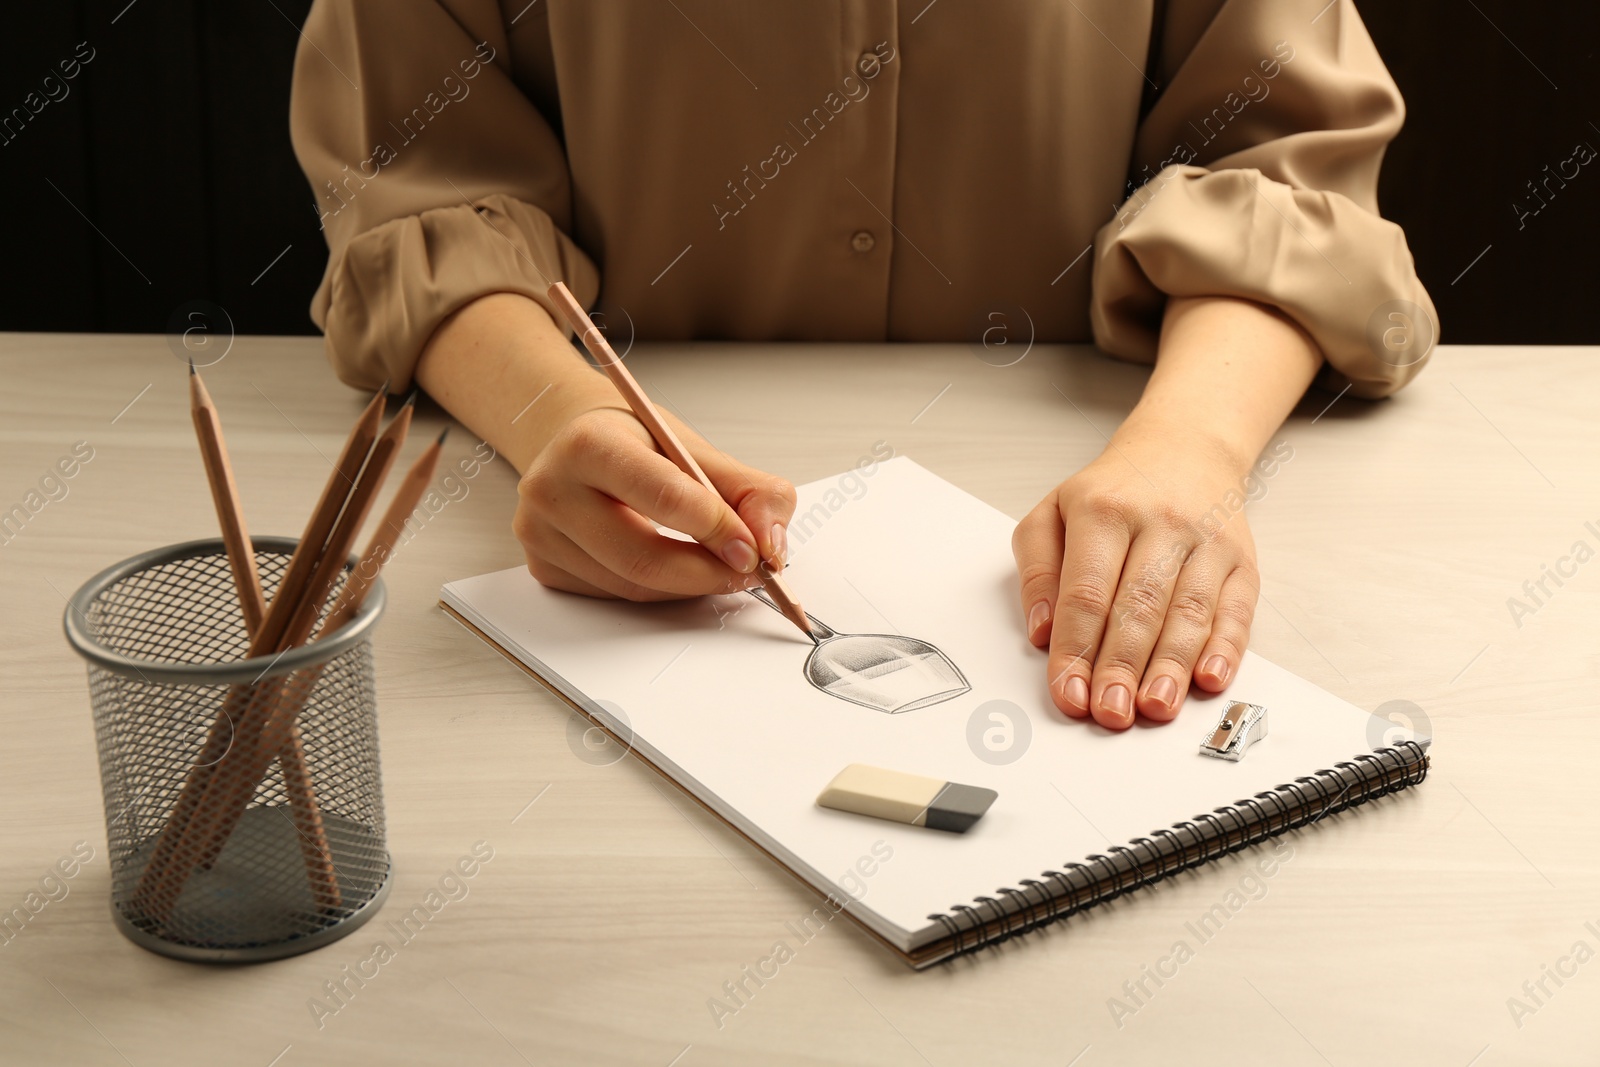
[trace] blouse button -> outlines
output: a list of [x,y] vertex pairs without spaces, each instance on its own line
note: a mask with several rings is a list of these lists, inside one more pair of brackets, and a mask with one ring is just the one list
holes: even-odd
[[868,253],[875,247],[875,238],[871,232],[863,230],[855,233],[851,240],[851,246],[857,253]]

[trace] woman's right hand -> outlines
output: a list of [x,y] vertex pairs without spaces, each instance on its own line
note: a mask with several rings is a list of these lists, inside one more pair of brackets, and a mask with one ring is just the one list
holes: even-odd
[[[531,574],[545,586],[588,595],[649,601],[733,592],[758,584],[757,565],[765,559],[781,570],[786,553],[786,528],[795,508],[795,493],[788,481],[730,459],[666,412],[662,413],[721,494],[720,499],[659,452],[645,427],[623,406],[598,406],[572,415],[548,438],[522,476],[513,530],[524,550]],[[694,542],[678,540],[657,530],[654,523],[690,535]]]
[[[734,591],[755,584],[758,558],[781,566],[786,555],[785,530],[796,506],[793,488],[780,478],[733,461],[668,413],[662,414],[721,493],[720,498],[663,456],[608,380],[586,364],[551,315],[531,298],[515,293],[491,293],[450,314],[434,331],[415,368],[416,381],[439,403],[523,473],[513,527],[534,577],[547,586],[595,596],[655,601]],[[700,543],[682,541],[660,533],[654,522],[689,535]]]

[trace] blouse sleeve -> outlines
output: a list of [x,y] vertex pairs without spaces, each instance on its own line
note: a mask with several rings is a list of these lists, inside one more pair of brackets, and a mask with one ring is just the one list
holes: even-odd
[[443,318],[480,296],[502,291],[524,294],[552,311],[544,292],[554,280],[563,280],[586,306],[598,293],[598,272],[569,236],[572,191],[562,145],[551,125],[512,79],[506,28],[496,0],[443,0],[405,5],[404,15],[366,0],[316,0],[301,35],[293,77],[290,130],[296,155],[312,186],[331,256],[310,313],[324,331],[330,360],[342,381],[368,389],[389,378],[393,390],[405,389],[424,345]]
[[1437,315],[1417,276],[1402,229],[1379,216],[1375,188],[1384,148],[1403,125],[1404,103],[1349,0],[1174,0],[1164,25],[1152,78],[1164,89],[1137,132],[1130,197],[1096,236],[1091,318],[1097,343],[1113,355],[1146,362],[1154,361],[1166,297],[1217,295],[1252,299],[1279,309],[1310,333],[1327,360],[1320,384],[1365,397],[1382,397],[1400,388],[1420,370],[1438,336]]

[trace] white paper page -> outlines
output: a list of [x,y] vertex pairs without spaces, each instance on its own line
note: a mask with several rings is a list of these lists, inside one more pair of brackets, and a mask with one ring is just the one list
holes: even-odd
[[[1219,698],[1195,694],[1175,722],[1115,732],[1058,713],[1045,690],[1046,655],[1026,641],[1010,544],[1012,520],[912,462],[898,457],[874,468],[800,488],[788,579],[810,614],[841,634],[899,634],[933,644],[960,669],[971,689],[926,707],[890,714],[842,699],[808,682],[803,669],[815,646],[772,609],[747,595],[656,605],[590,599],[543,589],[522,567],[447,584],[444,600],[574,700],[608,720],[607,703],[623,710],[639,751],[823,891],[843,897],[839,882],[865,858],[872,875],[845,884],[866,893],[850,910],[904,951],[935,939],[943,930],[926,917],[1054,868],[1370,751],[1369,714],[1251,654],[1225,696],[1269,708],[1269,733],[1239,764],[1202,756],[1196,750],[1221,713]],[[986,815],[964,835],[911,827],[814,806],[819,791],[846,765],[859,762],[995,789],[1000,796]],[[990,701],[1008,701],[1015,724],[1007,747],[1003,721],[982,717],[971,744],[968,721]],[[979,757],[991,746],[1023,754],[1003,765]],[[873,858],[878,841],[892,849],[892,858]]]

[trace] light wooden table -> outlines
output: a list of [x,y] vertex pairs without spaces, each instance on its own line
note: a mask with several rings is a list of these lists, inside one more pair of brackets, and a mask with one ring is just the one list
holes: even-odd
[[[1382,406],[1314,394],[1282,433],[1294,452],[1250,512],[1266,582],[1253,647],[1364,708],[1409,699],[1432,721],[1436,770],[1423,787],[1303,832],[1265,890],[1203,946],[1184,926],[1240,885],[1253,857],[1234,857],[983,955],[918,975],[843,922],[810,942],[720,1030],[707,1004],[816,903],[798,883],[632,759],[595,767],[570,748],[571,713],[435,606],[441,582],[522,562],[508,531],[516,476],[498,463],[428,523],[387,572],[391,604],[376,639],[389,838],[398,874],[388,910],[409,910],[476,841],[494,848],[465,897],[448,905],[321,1026],[309,1004],[371,952],[378,926],[301,958],[237,969],[181,964],[133,947],[109,922],[104,822],[84,671],[60,632],[65,596],[101,567],[150,547],[215,534],[187,412],[184,370],[162,337],[0,336],[0,512],[19,502],[81,440],[94,457],[0,549],[0,914],[23,905],[48,870],[83,841],[94,855],[0,950],[0,1060],[7,1064],[675,1064],[794,1063],[913,1064],[1595,1064],[1600,1051],[1600,866],[1596,859],[1600,563],[1583,563],[1519,627],[1506,602],[1582,542],[1600,549],[1600,352],[1577,349],[1445,348],[1415,385]],[[989,367],[964,347],[694,347],[642,348],[629,359],[648,389],[732,453],[801,482],[844,469],[880,440],[1015,516],[1090,457],[1137,396],[1145,372],[1082,350],[1039,347],[1012,367]],[[315,339],[240,338],[205,378],[222,410],[252,532],[296,534],[362,397],[336,383]],[[1118,1026],[1107,1003],[1182,938],[1196,954]],[[466,457],[476,441],[457,432],[445,459]],[[418,432],[447,421],[425,405]]]

